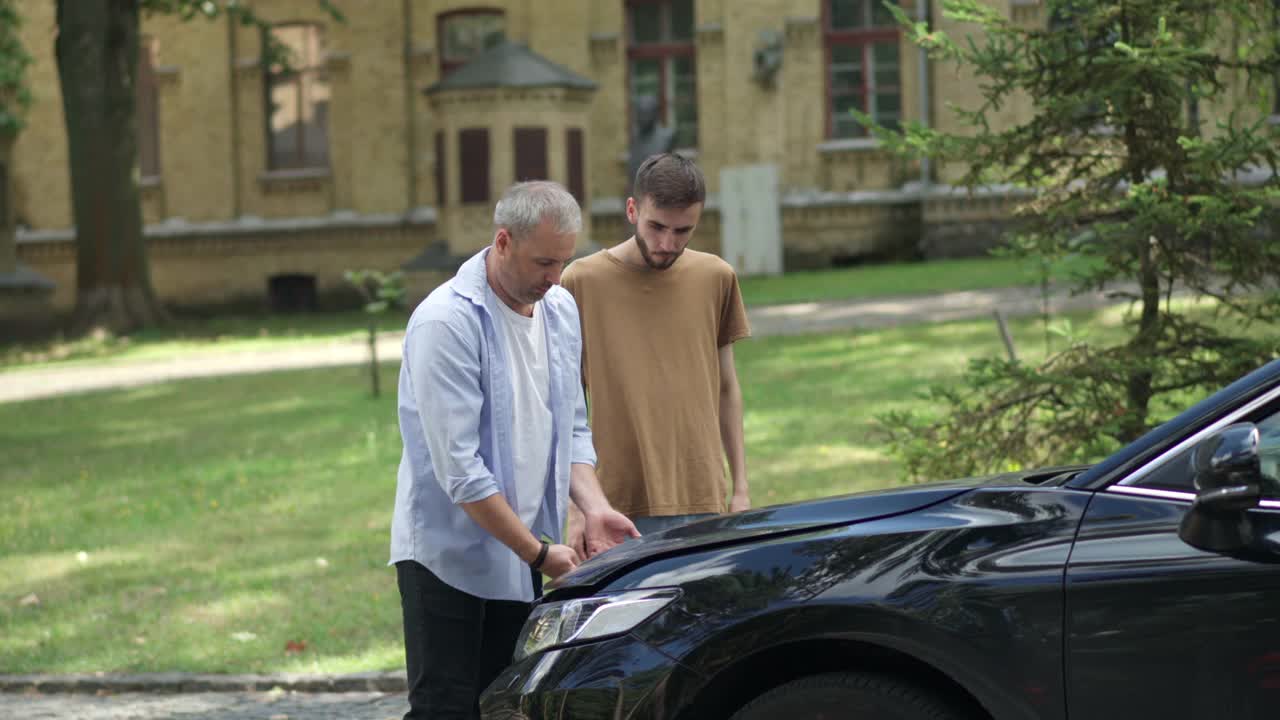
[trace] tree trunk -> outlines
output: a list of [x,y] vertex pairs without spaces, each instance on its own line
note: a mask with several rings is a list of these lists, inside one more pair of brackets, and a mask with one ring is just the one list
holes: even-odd
[[371,315],[369,320],[368,333],[368,339],[370,354],[370,366],[372,390],[373,397],[379,397],[380,393],[379,373],[376,344],[377,342],[377,324],[376,317]]
[[82,330],[100,326],[120,333],[161,323],[167,317],[155,297],[149,274],[136,169],[137,147],[135,83],[137,77],[140,25],[138,0],[58,0],[56,53],[67,129],[73,210],[77,248],[77,274],[76,327]]
[[[1139,283],[1141,298],[1137,332],[1130,344],[1135,348],[1134,358],[1144,357],[1156,347],[1159,338],[1161,321],[1159,313],[1160,297],[1160,280],[1153,255],[1154,249],[1148,240],[1140,239],[1140,252]],[[1138,438],[1148,430],[1147,423],[1150,410],[1150,401],[1153,396],[1153,373],[1148,367],[1139,365],[1129,370],[1127,381],[1127,394],[1128,406],[1123,426],[1121,441],[1129,442]]]

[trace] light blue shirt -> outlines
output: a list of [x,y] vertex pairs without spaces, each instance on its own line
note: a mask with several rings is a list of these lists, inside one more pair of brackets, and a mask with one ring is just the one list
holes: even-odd
[[[514,474],[539,470],[512,467],[513,395],[507,358],[495,321],[500,301],[488,289],[485,264],[487,248],[463,263],[456,276],[433,291],[413,312],[405,333],[398,393],[398,413],[403,445],[391,531],[390,564],[406,559],[419,562],[451,586],[475,596],[489,599],[533,601],[530,568],[510,549],[478,525],[458,506],[501,493],[513,509],[520,506]],[[571,463],[596,464],[580,379],[581,333],[576,303],[566,290],[554,285],[541,301],[540,314],[545,324],[548,357],[552,448],[541,509],[531,531],[560,543],[568,499]]]

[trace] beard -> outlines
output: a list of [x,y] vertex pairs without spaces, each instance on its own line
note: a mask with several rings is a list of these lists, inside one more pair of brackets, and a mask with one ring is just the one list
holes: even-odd
[[670,268],[682,254],[683,250],[677,251],[673,253],[664,253],[659,255],[655,255],[651,253],[646,242],[637,228],[635,235],[638,248],[646,265],[653,270],[664,270]]

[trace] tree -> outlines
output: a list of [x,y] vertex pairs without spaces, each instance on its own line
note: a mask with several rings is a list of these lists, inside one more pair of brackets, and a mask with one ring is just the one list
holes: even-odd
[[32,60],[19,40],[18,31],[20,19],[12,0],[0,0],[0,136],[13,136],[22,128],[25,111],[32,99],[26,85],[26,69]]
[[30,95],[25,82],[25,73],[31,59],[19,41],[18,32],[19,18],[11,0],[0,0],[0,274],[11,273],[16,266],[16,256],[13,245],[12,230],[12,220],[8,209],[9,175],[7,167],[11,149],[17,134],[23,126],[26,109],[30,102]]
[[[1280,317],[1280,249],[1275,212],[1280,193],[1277,127],[1268,123],[1280,61],[1273,0],[1049,0],[1050,29],[1020,26],[977,0],[943,0],[944,13],[975,28],[968,42],[959,42],[893,10],[911,37],[934,57],[950,60],[981,78],[981,101],[976,108],[954,110],[967,127],[964,134],[949,134],[912,124],[899,133],[879,128],[863,114],[858,117],[897,153],[932,157],[964,169],[962,184],[968,188],[1001,184],[1028,192],[1008,244],[1011,252],[1053,263],[1072,256],[1082,268],[1074,289],[1105,289],[1131,301],[1120,344],[1078,337],[1036,366],[1000,358],[973,361],[959,384],[929,388],[934,413],[891,413],[880,418],[896,451],[916,478],[981,473],[1056,462],[1089,461],[1139,436],[1193,395],[1217,388],[1280,352],[1275,323]],[[1007,128],[994,127],[993,114],[1018,97],[1031,100],[1031,119]],[[1211,303],[1195,305],[1176,300],[1175,289]],[[1200,116],[1219,110],[1222,120],[1206,124]]]
[[378,317],[392,309],[400,307],[403,303],[406,293],[401,272],[385,273],[375,270],[365,269],[361,270],[349,270],[344,273],[345,280],[359,291],[365,302],[364,308],[368,321],[368,341],[370,365],[371,395],[376,398],[380,395],[377,348]]
[[[141,13],[179,14],[183,19],[227,17],[246,25],[267,26],[242,0],[57,0],[57,28],[56,53],[67,131],[74,224],[76,228],[77,264],[76,326],[82,329],[101,325],[115,331],[127,331],[161,322],[166,316],[155,295],[150,277],[137,181],[137,135],[135,85],[137,79]],[[286,61],[282,47],[269,41],[266,61]],[[328,0],[316,1],[338,20],[341,16]]]
[[31,91],[27,90],[27,68],[32,59],[18,38],[19,17],[12,0],[0,0],[0,275],[13,272],[19,263],[13,244],[13,219],[9,217],[9,181],[7,169],[14,141],[26,122],[27,109],[31,102]]

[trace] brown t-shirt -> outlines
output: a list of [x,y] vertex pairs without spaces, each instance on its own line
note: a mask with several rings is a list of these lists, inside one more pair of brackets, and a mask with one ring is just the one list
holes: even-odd
[[718,423],[720,394],[719,349],[751,334],[734,270],[718,256],[689,249],[665,272],[629,266],[605,250],[573,262],[561,280],[578,302],[583,332],[583,374],[588,396],[591,427],[598,458],[597,475],[613,508],[635,518],[725,511],[724,458]]

